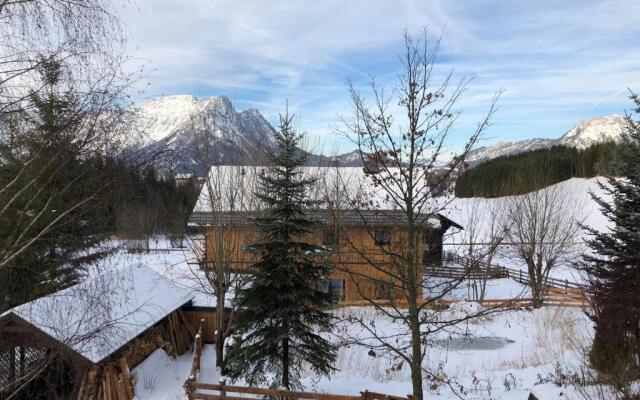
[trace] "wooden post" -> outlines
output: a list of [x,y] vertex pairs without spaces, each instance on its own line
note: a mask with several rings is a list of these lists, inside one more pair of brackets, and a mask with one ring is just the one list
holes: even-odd
[[220,387],[220,400],[224,400],[226,393],[225,388],[224,390],[224,386],[226,383],[227,382],[223,379],[219,381]]
[[522,270],[519,270],[519,283],[523,283],[522,274]]

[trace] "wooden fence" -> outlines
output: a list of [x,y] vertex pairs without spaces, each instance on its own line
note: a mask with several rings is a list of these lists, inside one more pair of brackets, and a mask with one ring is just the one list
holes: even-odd
[[[444,260],[457,263],[461,267],[447,266],[425,267],[425,274],[450,278],[463,278],[467,277],[472,279],[485,278],[493,279],[504,278],[510,278],[520,283],[527,285],[530,283],[529,275],[527,271],[520,270],[494,264],[490,264],[483,262],[471,262],[468,258],[452,253],[446,252]],[[547,286],[568,289],[577,289],[586,290],[587,286],[575,282],[549,277],[547,280]],[[470,264],[475,264],[473,269],[463,267]]]
[[[218,384],[194,383],[193,386],[197,391],[189,393],[189,400],[240,400],[262,398],[267,397],[285,399],[316,400],[410,400],[411,396],[405,397],[395,396],[366,391],[360,393],[360,395],[349,395],[331,394],[308,392],[283,390],[264,388],[259,388],[242,386],[226,385],[223,381]],[[207,391],[207,393],[197,392],[198,389]]]
[[192,366],[189,377],[188,377],[183,386],[186,392],[190,399],[192,399],[191,394],[196,391],[194,386],[197,381],[197,377],[200,370],[202,353],[203,348],[202,327],[204,320],[201,320],[198,332],[195,337],[194,342],[194,357],[192,362]]

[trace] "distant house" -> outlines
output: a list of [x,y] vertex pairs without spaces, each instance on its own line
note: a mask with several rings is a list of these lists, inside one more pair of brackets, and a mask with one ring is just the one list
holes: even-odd
[[65,372],[68,381],[67,393],[45,394],[46,389],[37,380],[33,382],[40,395],[33,397],[90,399],[107,390],[127,393],[127,400],[134,389],[128,371],[142,361],[157,348],[163,348],[170,354],[179,355],[190,349],[199,316],[192,318],[188,309],[196,293],[145,267],[134,267],[115,269],[94,275],[77,285],[16,307],[0,315],[0,399],[4,392],[11,390],[11,383],[27,375],[50,357],[55,356],[55,373]]
[[[390,261],[390,256],[383,250],[395,245],[401,245],[406,235],[406,216],[396,208],[369,176],[372,172],[361,167],[307,167],[302,170],[305,176],[318,179],[310,197],[318,202],[318,206],[306,212],[307,217],[319,223],[318,227],[308,239],[316,244],[326,247],[332,271],[319,285],[334,294],[338,301],[353,302],[367,298],[388,299],[395,296],[389,289],[387,276],[371,266],[371,262],[383,264]],[[261,167],[226,166],[212,168],[189,220],[190,227],[203,229],[205,236],[205,257],[207,264],[222,259],[228,267],[240,271],[249,271],[254,259],[253,253],[247,251],[247,245],[256,240],[258,233],[251,221],[265,211],[254,194]],[[419,215],[416,219],[423,248],[418,257],[420,265],[441,265],[443,256],[442,242],[444,233],[452,227],[463,229],[460,225],[442,215],[436,213]]]

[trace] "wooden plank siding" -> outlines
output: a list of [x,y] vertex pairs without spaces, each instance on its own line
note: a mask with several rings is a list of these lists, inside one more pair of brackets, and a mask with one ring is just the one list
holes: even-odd
[[[374,230],[361,227],[344,227],[342,231],[337,233],[337,244],[333,245],[328,255],[328,260],[332,266],[330,275],[328,279],[344,281],[344,302],[361,300],[365,298],[375,298],[380,285],[386,282],[398,284],[379,268],[389,268],[392,264],[392,258],[385,250],[385,248],[401,254],[406,253],[407,231],[403,228],[396,228],[388,229],[390,234],[390,244],[384,247],[376,245],[374,238]],[[240,271],[249,271],[256,258],[251,252],[246,251],[246,246],[255,241],[258,235],[254,227],[244,225],[219,228],[209,227],[206,232],[206,258],[209,266],[219,259],[217,249],[224,251],[224,256],[230,268]],[[322,245],[325,237],[325,229],[330,228],[326,226],[313,232],[307,240],[318,245]],[[419,236],[416,263],[417,268],[422,269],[423,253],[422,236]],[[426,237],[438,239],[443,235],[439,230],[433,229]],[[220,233],[223,237],[222,244],[217,238]],[[436,245],[441,250],[441,239]],[[372,262],[376,264],[377,268],[372,266]]]
[[[184,315],[191,326],[197,329],[198,327],[202,326],[202,336],[204,343],[210,344],[215,342],[215,332],[218,328],[217,319],[217,312],[215,308],[203,307],[189,307],[185,306],[182,309]],[[202,324],[200,320],[204,320]]]

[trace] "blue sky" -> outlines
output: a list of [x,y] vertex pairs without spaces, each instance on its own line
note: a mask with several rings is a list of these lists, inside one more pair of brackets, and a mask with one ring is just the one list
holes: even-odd
[[444,33],[436,74],[440,77],[452,70],[457,78],[475,77],[458,108],[462,113],[450,146],[459,146],[485,112],[494,93],[503,90],[493,122],[481,144],[535,137],[559,137],[581,119],[622,112],[629,107],[627,87],[640,91],[640,1],[435,1],[427,0],[376,1],[302,1],[139,0],[119,10],[132,36],[129,46],[132,68],[144,64],[148,84],[140,101],[160,95],[189,94],[199,97],[223,94],[231,98],[237,109],[258,108],[271,123],[283,109],[286,99],[297,116],[301,129],[309,133],[309,145],[322,152],[349,150],[348,144],[333,132],[340,115],[348,117],[350,113],[346,80],[351,80],[366,93],[366,83],[371,75],[391,88],[394,83],[403,28],[418,35],[424,26],[435,34]]

